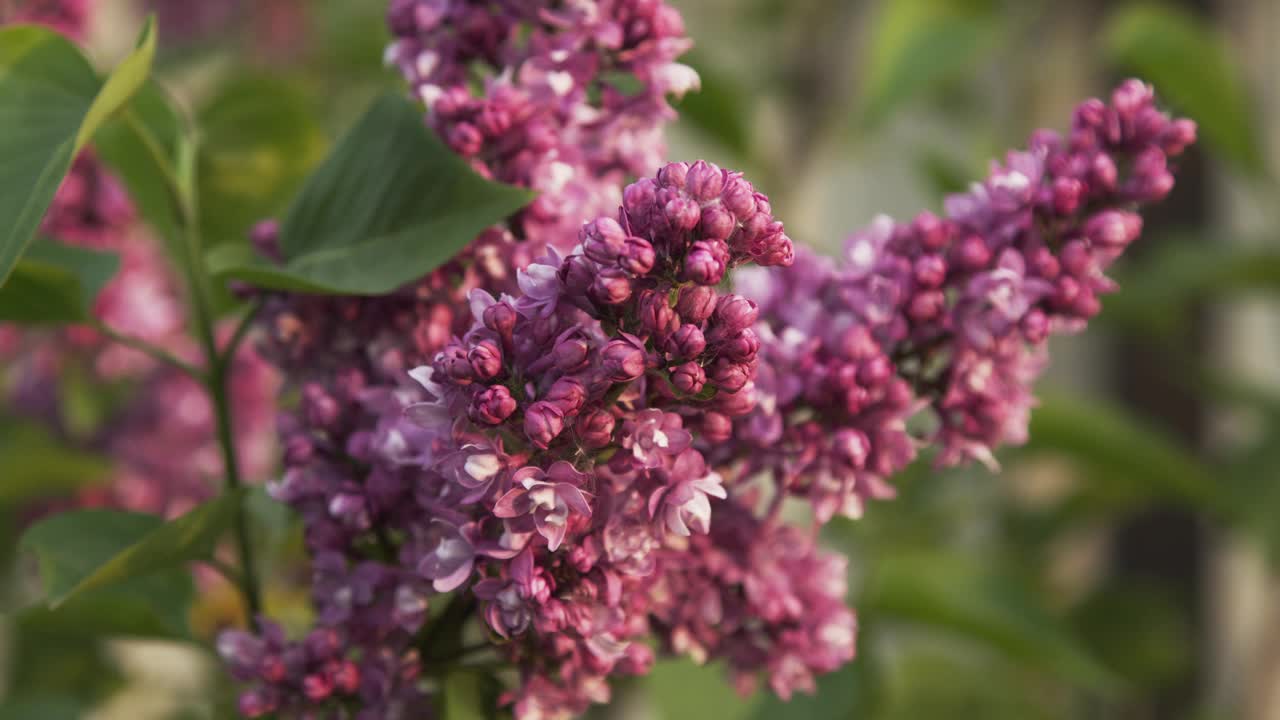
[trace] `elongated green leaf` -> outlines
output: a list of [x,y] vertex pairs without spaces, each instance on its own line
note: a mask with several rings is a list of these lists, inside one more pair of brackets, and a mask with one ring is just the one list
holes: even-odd
[[43,430],[30,424],[1,421],[0,426],[0,458],[4,458],[4,470],[0,486],[0,505],[8,505],[43,497],[59,495],[78,488],[103,482],[109,475],[112,466],[107,459],[59,445]]
[[1032,412],[1028,449],[1059,451],[1084,468],[1091,483],[1109,485],[1113,490],[1145,497],[1155,495],[1180,499],[1203,509],[1227,511],[1226,502],[1213,478],[1212,472],[1187,450],[1158,430],[1147,426],[1118,407],[1096,399],[1085,400],[1059,395],[1044,397],[1041,405]]
[[1250,172],[1262,172],[1265,167],[1259,134],[1254,121],[1253,105],[1239,68],[1232,62],[1223,39],[1214,35],[1211,23],[1172,6],[1146,3],[1127,5],[1109,18],[1101,37],[1106,52],[1113,62],[1154,83],[1159,93],[1198,123],[1205,138],[1231,162]]
[[[149,527],[152,523],[126,513],[105,514],[98,510],[90,517],[62,520],[67,514],[56,516],[33,528],[24,535],[23,542],[40,557],[50,603],[56,607],[75,595],[183,565],[187,562],[210,557],[215,543],[235,518],[242,492],[227,492],[172,521]],[[83,543],[94,542],[99,532],[112,540],[129,540],[132,532],[132,541],[109,557],[91,565],[83,562],[68,563],[62,553]],[[74,517],[82,513],[68,513]]]
[[1066,626],[1047,611],[1027,588],[1015,579],[982,568],[964,556],[937,551],[898,550],[878,557],[857,604],[863,617],[877,622],[890,619],[921,624],[950,631],[1000,650],[1012,657],[1090,689],[1106,692],[1116,689],[1117,681],[1072,635]]
[[0,247],[0,286],[4,283],[27,248],[74,157],[106,119],[124,105],[147,78],[155,49],[154,23],[147,22],[136,49],[117,68],[103,85],[87,61],[71,43],[49,29],[32,26],[16,26],[0,29],[0,159]]
[[363,294],[384,294],[428,273],[460,251],[477,233],[522,207],[532,196],[526,191],[483,180],[424,127],[420,110],[396,94],[380,98],[308,181],[283,221],[279,240],[285,263],[277,267],[264,262],[235,265],[219,255],[212,272],[267,287],[299,291]]
[[294,84],[271,76],[243,75],[221,88],[200,111],[198,118],[203,137],[199,166],[203,236],[211,245],[244,241],[253,222],[282,213],[309,173],[323,158],[328,142],[310,106],[308,98]]
[[879,124],[904,103],[972,66],[987,47],[996,22],[986,3],[948,0],[896,0],[883,3],[870,33],[869,51],[865,61],[865,90],[862,100],[864,121],[871,125]]
[[1123,291],[1104,300],[1105,312],[1100,316],[1105,322],[1120,323],[1133,330],[1169,334],[1184,326],[1189,316],[1187,310],[1193,303],[1233,296],[1249,292],[1280,293],[1280,250],[1274,242],[1252,245],[1219,243],[1206,238],[1153,238],[1151,256],[1136,264],[1119,280]]
[[88,250],[46,240],[35,243],[16,267],[8,282],[0,290],[0,320],[24,324],[43,325],[83,322],[91,319],[95,297],[118,270],[120,258],[113,254]]

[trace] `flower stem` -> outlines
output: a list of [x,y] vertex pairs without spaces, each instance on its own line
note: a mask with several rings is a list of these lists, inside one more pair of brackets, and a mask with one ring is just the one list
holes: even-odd
[[[228,391],[228,378],[231,355],[219,352],[215,329],[209,278],[204,268],[196,174],[198,138],[193,134],[180,139],[174,178],[182,237],[181,248],[183,272],[186,276],[197,333],[208,367],[204,385],[213,402],[217,438],[222,457],[227,490],[238,490],[242,484],[232,425],[232,416]],[[234,528],[240,568],[240,586],[251,623],[261,613],[262,604],[246,509],[242,500],[235,515]],[[230,346],[232,353],[247,328],[247,321],[245,327],[237,331]]]
[[206,379],[205,372],[199,368],[182,360],[172,353],[138,338],[119,332],[99,320],[95,320],[90,324],[97,333],[118,344],[143,353],[160,363],[169,365],[199,382],[204,383]]

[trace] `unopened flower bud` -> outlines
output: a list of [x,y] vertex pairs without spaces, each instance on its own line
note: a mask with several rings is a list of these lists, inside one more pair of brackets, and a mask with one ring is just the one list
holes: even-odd
[[469,412],[470,417],[477,422],[490,425],[496,425],[500,424],[513,414],[517,408],[517,402],[505,386],[497,385],[488,388],[474,397]]
[[526,411],[524,426],[525,434],[536,447],[544,449],[561,433],[564,427],[564,413],[557,405],[549,401],[544,400],[533,403]]
[[695,362],[687,362],[675,367],[671,371],[671,383],[681,392],[690,395],[695,395],[701,392],[706,382],[706,376],[702,367]]

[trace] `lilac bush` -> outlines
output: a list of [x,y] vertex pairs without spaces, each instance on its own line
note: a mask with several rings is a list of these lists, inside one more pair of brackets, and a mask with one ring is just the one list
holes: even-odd
[[[763,683],[784,700],[855,658],[858,622],[846,603],[847,559],[818,547],[818,531],[836,515],[855,518],[894,493],[893,478],[929,448],[940,467],[977,462],[996,468],[995,449],[1024,442],[1050,335],[1082,331],[1116,285],[1105,272],[1142,233],[1141,207],[1163,199],[1174,186],[1173,163],[1195,139],[1196,125],[1158,110],[1151,87],[1135,79],[1078,106],[1065,135],[1041,129],[967,192],[904,223],[883,216],[849,236],[838,259],[795,247],[768,200],[743,174],[706,162],[663,162],[670,99],[699,88],[697,72],[677,61],[691,45],[678,12],[660,0],[503,1],[391,0],[387,18],[394,40],[385,54],[426,112],[422,127],[481,177],[535,192],[525,207],[492,223],[459,252],[388,294],[341,294],[241,278],[231,289],[254,303],[243,324],[221,324],[211,309],[191,181],[171,188],[189,239],[180,280],[121,185],[89,152],[78,156],[40,228],[56,243],[117,252],[122,267],[97,297],[89,323],[49,332],[0,326],[11,406],[62,433],[65,423],[52,388],[65,365],[86,364],[100,380],[132,382],[136,393],[85,443],[118,461],[107,492],[75,500],[175,515],[215,494],[213,478],[226,475],[229,487],[269,474],[278,441],[285,469],[266,489],[302,518],[314,621],[298,636],[263,614],[243,508],[235,507],[239,567],[202,556],[244,591],[250,626],[221,632],[215,646],[240,688],[237,707],[245,717],[432,718],[448,675],[478,671],[505,682],[499,702],[521,720],[573,717],[609,699],[615,678],[647,674],[660,654],[724,663],[734,687],[747,694]],[[297,268],[285,224],[266,219],[252,230],[256,279]],[[25,3],[18,14],[78,34],[85,6]]]

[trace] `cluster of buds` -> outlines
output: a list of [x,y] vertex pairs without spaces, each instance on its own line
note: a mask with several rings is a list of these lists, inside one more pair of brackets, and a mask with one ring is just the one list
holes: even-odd
[[675,116],[665,98],[698,87],[697,74],[674,60],[691,46],[678,12],[660,0],[590,0],[583,2],[476,3],[469,0],[392,0],[388,16],[395,39],[387,54],[430,110],[429,120],[446,143],[483,173],[501,181],[538,190],[540,196],[521,214],[517,233],[530,240],[557,242],[571,235],[582,219],[609,212],[619,204],[618,192],[628,177],[653,173],[665,153],[661,128]]
[[[1116,289],[1104,272],[1142,232],[1138,206],[1165,198],[1174,184],[1169,162],[1195,140],[1195,123],[1159,112],[1150,87],[1132,79],[1116,88],[1109,104],[1090,99],[1077,108],[1067,137],[1045,130],[1034,132],[1027,150],[1012,153],[967,194],[947,198],[945,218],[926,212],[901,225],[883,216],[848,239],[839,268],[807,256],[787,273],[742,272],[738,287],[761,305],[762,368],[756,383],[762,396],[757,411],[737,424],[748,472],[770,470],[783,490],[811,498],[820,520],[838,512],[857,517],[865,499],[892,496],[888,478],[911,461],[921,445],[938,444],[940,465],[978,460],[994,467],[994,447],[1025,442],[1034,382],[1047,362],[1046,342],[1052,333],[1079,331],[1100,309],[1098,296]],[[915,438],[907,433],[906,419],[927,408],[935,421],[933,430]]]

